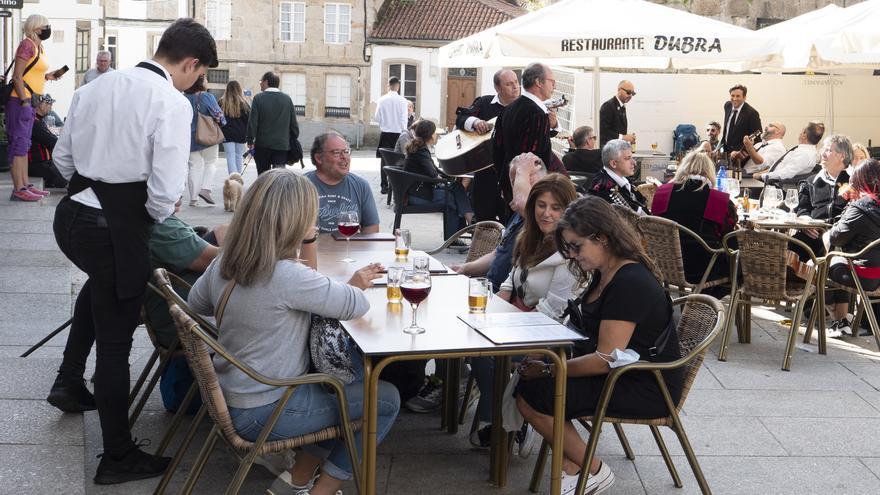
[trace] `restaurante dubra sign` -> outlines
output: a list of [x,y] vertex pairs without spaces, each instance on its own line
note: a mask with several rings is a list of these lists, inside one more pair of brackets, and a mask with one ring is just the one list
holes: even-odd
[[[607,51],[611,52],[620,51],[645,50],[645,41],[651,38],[637,37],[618,37],[616,38],[588,38],[566,39],[561,40],[561,52],[567,53]],[[722,52],[721,42],[719,38],[712,39],[701,37],[655,35],[653,41],[653,50],[673,52],[681,54]]]

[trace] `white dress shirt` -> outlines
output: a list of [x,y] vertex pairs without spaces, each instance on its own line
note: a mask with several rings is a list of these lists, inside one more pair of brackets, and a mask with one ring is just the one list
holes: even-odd
[[[606,166],[603,168],[607,174],[611,177],[620,188],[624,188],[630,192],[633,192],[631,183],[628,179],[616,174],[616,172]],[[640,205],[636,211],[640,215],[645,215],[647,214]]]
[[818,151],[815,145],[808,144],[799,144],[797,148],[788,153],[776,167],[774,171],[767,174],[764,180],[776,179],[783,180],[788,179],[811,172],[818,162]]
[[787,150],[781,139],[771,139],[761,144],[756,150],[758,154],[765,160],[759,165],[750,159],[745,163],[744,168],[745,172],[753,174],[768,169],[785,154]]
[[528,270],[525,283],[520,282],[522,269],[514,266],[507,278],[501,285],[499,290],[513,292],[514,286],[523,288],[523,303],[558,321],[567,307],[567,300],[576,298],[578,289],[577,280],[568,268],[568,262],[557,252]]
[[[84,177],[110,184],[146,181],[148,198],[145,206],[149,215],[159,223],[174,213],[174,206],[184,192],[190,146],[190,126],[193,114],[189,101],[173,86],[170,75],[164,67],[152,61],[146,61],[162,69],[166,76],[164,80],[152,71],[137,67],[108,73],[75,91],[69,110],[68,118],[54,149],[53,160],[60,173],[68,180],[77,172]],[[89,187],[71,198],[87,206],[102,208],[94,192]]]
[[394,133],[399,134],[407,130],[408,112],[407,108],[408,106],[407,100],[394,91],[390,91],[378,99],[374,120],[379,124],[380,132]]
[[[473,116],[467,118],[464,124],[464,130],[471,132],[475,131],[474,130],[474,123],[480,119],[477,117]],[[506,106],[501,103],[497,93],[489,104],[494,104],[496,103]]]

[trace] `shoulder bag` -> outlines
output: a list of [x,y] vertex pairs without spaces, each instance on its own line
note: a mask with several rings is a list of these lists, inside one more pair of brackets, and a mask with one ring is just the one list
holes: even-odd
[[[11,94],[14,89],[14,85],[12,81],[6,78],[14,65],[15,61],[14,58],[4,73],[3,78],[3,82],[8,81],[0,87],[0,105],[5,105],[5,103],[11,96]],[[25,69],[22,74],[22,78],[30,71],[40,58],[42,50],[38,48],[38,52],[35,57]],[[33,95],[33,91],[26,82],[22,81],[26,89]]]
[[212,116],[200,113],[202,93],[199,93],[196,97],[196,115],[197,121],[195,137],[195,142],[200,145],[207,146],[217,145],[224,142],[225,138],[219,125]]
[[311,320],[310,339],[310,352],[313,366],[318,372],[330,375],[340,380],[343,384],[347,385],[363,378],[362,374],[358,370],[353,361],[352,345],[340,322],[336,319],[323,317],[312,313]]

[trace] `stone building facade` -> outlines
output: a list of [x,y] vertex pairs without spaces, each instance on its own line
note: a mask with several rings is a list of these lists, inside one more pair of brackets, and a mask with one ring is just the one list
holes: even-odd
[[844,8],[859,3],[863,0],[789,0],[785,1],[767,0],[649,0],[656,3],[686,10],[692,13],[713,18],[751,29],[761,28],[774,23],[792,18],[810,11],[818,9],[832,3]]

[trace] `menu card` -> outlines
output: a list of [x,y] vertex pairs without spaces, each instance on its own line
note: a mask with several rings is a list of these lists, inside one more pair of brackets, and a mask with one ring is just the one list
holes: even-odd
[[578,341],[585,339],[582,335],[559,323],[540,312],[520,312],[516,313],[461,314],[457,317],[476,330],[493,343],[502,344]]

